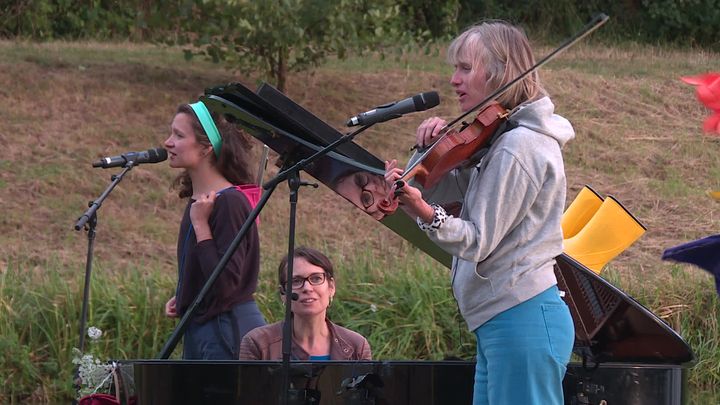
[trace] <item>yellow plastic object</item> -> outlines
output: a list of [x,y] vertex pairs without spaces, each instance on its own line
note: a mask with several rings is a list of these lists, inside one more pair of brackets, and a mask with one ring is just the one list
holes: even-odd
[[715,199],[716,200],[720,200],[720,191],[716,191],[708,190],[706,192],[708,196]]
[[588,222],[600,207],[603,202],[603,198],[589,186],[585,185],[563,214],[561,221],[564,240],[576,235]]
[[564,240],[564,252],[598,274],[606,264],[634,243],[646,230],[645,226],[638,221],[627,209],[612,196],[608,196],[597,211],[582,229],[574,236]]

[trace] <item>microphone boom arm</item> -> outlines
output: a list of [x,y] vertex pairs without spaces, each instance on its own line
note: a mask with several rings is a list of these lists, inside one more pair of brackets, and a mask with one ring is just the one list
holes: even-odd
[[89,204],[89,207],[83,215],[79,218],[74,227],[75,230],[78,231],[83,228],[90,219],[96,215],[96,211],[100,208],[103,202],[116,186],[124,178],[125,174],[135,166],[132,160],[125,165],[123,170],[119,174],[111,176],[112,182],[104,192],[95,200]]

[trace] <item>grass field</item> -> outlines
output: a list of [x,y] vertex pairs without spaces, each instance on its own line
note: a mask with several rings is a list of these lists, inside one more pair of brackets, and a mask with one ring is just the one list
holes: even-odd
[[[0,402],[66,402],[71,393],[71,350],[76,344],[87,242],[86,233],[72,230],[75,221],[109,184],[113,170],[91,169],[90,163],[100,157],[162,145],[176,106],[196,99],[206,87],[238,80],[253,88],[258,82],[202,61],[184,62],[180,50],[130,44],[64,43],[45,44],[0,42],[0,140],[5,148],[0,160],[0,204],[5,212],[0,221],[0,361]],[[694,50],[676,50],[628,45],[622,47],[582,44],[572,48],[542,69],[541,74],[559,112],[573,122],[578,136],[564,149],[570,199],[587,183],[605,195],[614,195],[649,228],[647,234],[610,264],[602,274],[664,319],[690,343],[699,360],[690,375],[690,388],[697,403],[719,403],[720,395],[712,391],[720,384],[720,308],[710,276],[698,269],[660,261],[663,249],[718,232],[720,205],[703,194],[706,189],[720,189],[720,140],[701,135],[701,123],[707,113],[695,99],[692,88],[677,78],[718,69],[720,55]],[[296,243],[324,248],[338,267],[340,292],[332,317],[368,335],[377,359],[440,358],[449,353],[470,357],[475,344],[456,313],[443,268],[325,187],[300,190]],[[89,349],[105,359],[154,357],[174,326],[162,314],[162,306],[174,290],[176,229],[184,205],[168,187],[176,173],[164,164],[140,166],[132,171],[99,209],[89,325],[99,325],[106,335]],[[287,95],[339,130],[348,117],[379,104],[435,89],[443,101],[437,108],[378,125],[355,140],[380,158],[406,159],[416,125],[429,115],[452,117],[458,113],[448,81],[450,70],[439,56],[414,55],[398,60],[367,57],[332,61],[313,72],[292,74]],[[282,316],[273,281],[274,267],[287,248],[288,191],[281,185],[261,216],[262,277],[258,300],[270,321]],[[540,46],[538,57],[551,50]]]

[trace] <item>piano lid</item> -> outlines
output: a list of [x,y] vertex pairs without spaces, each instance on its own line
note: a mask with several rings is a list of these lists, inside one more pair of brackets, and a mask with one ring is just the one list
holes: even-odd
[[688,365],[694,362],[694,354],[686,342],[671,328],[663,321],[633,298],[569,256],[563,254],[556,258],[555,271],[560,289],[566,292],[564,299],[570,308],[575,326],[575,339],[574,352],[580,355],[584,355],[594,362],[637,362],[657,364],[679,364]]
[[[559,286],[566,294],[564,299],[570,308],[575,325],[576,337],[575,352],[595,362],[642,362],[662,364],[688,364],[694,360],[694,355],[685,341],[663,321],[628,295],[568,256],[562,255],[557,258],[556,273]],[[260,85],[257,95],[239,83],[207,89],[202,99],[210,109],[232,117],[251,134],[280,154],[281,158],[296,161],[306,158],[343,135],[269,85]],[[415,221],[401,210],[386,214],[377,208],[381,200],[387,196],[383,161],[354,142],[348,142],[305,168],[306,172],[342,196],[347,200],[447,267],[451,267],[452,257],[436,245],[416,226]]]

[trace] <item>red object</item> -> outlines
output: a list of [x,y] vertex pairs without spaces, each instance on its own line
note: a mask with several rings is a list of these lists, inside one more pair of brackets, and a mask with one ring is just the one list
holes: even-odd
[[[260,199],[262,193],[262,189],[258,185],[252,184],[244,184],[235,186],[236,189],[244,194],[249,201],[252,209],[254,209],[258,203]],[[256,218],[256,224],[259,225],[260,221],[259,214]]]
[[79,405],[120,405],[120,403],[115,396],[106,394],[97,393],[82,397],[78,402]]
[[711,72],[709,73],[693,76],[685,76],[680,78],[684,82],[696,86],[696,94],[699,101],[712,111],[711,115],[704,121],[703,130],[716,136],[720,136],[720,73]]
[[397,209],[399,205],[399,201],[391,195],[384,197],[378,204],[377,207],[379,211],[386,215],[393,214]]

